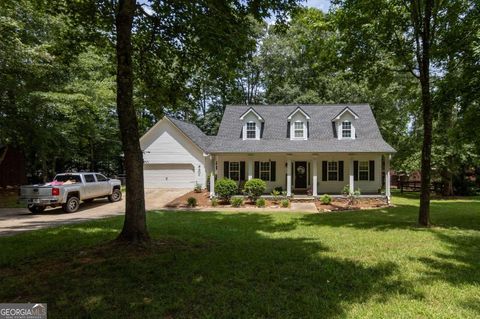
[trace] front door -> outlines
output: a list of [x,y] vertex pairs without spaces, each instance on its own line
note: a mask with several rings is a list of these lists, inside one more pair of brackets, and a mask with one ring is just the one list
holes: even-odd
[[298,189],[306,188],[307,186],[307,162],[303,161],[298,162],[297,160],[295,163],[295,188]]

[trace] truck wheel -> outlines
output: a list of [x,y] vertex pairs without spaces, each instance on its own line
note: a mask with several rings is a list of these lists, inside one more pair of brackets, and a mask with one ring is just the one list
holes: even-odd
[[45,210],[46,207],[42,206],[28,205],[28,209],[32,214],[36,214],[41,213]]
[[120,189],[114,189],[111,195],[108,196],[108,200],[111,202],[117,202],[121,200],[122,198],[122,193]]
[[73,196],[71,197],[69,197],[66,203],[62,205],[64,212],[69,213],[73,213],[77,211],[80,205],[80,202],[78,198]]

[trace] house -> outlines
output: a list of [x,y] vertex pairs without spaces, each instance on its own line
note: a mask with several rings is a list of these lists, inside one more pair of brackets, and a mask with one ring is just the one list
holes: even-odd
[[193,188],[196,183],[209,188],[212,196],[215,192],[214,181],[220,178],[228,177],[241,183],[252,178],[260,178],[266,182],[269,191],[280,186],[288,195],[304,193],[308,190],[315,196],[326,193],[339,194],[346,184],[353,190],[360,189],[363,194],[379,194],[379,190],[385,185],[385,195],[390,198],[390,156],[396,151],[383,140],[374,116],[368,104],[331,105],[232,105],[226,107],[217,136],[207,136],[195,125],[166,116],[150,129],[140,140],[144,156],[144,178],[146,188]]

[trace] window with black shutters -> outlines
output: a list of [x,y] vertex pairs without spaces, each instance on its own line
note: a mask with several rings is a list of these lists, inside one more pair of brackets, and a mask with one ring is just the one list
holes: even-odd
[[364,181],[368,181],[369,179],[370,174],[369,173],[369,161],[359,161],[358,167],[359,175],[359,180]]
[[229,165],[229,178],[236,181],[239,181],[240,177],[240,163],[238,162],[230,162]]
[[338,162],[334,161],[330,162],[328,162],[328,180],[331,181],[337,181],[338,179]]
[[270,162],[260,162],[260,179],[264,180],[265,181],[270,181]]

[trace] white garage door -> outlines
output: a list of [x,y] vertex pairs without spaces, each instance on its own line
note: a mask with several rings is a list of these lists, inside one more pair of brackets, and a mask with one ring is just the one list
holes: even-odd
[[144,180],[145,188],[189,188],[193,189],[195,185],[195,176],[193,164],[144,164]]

